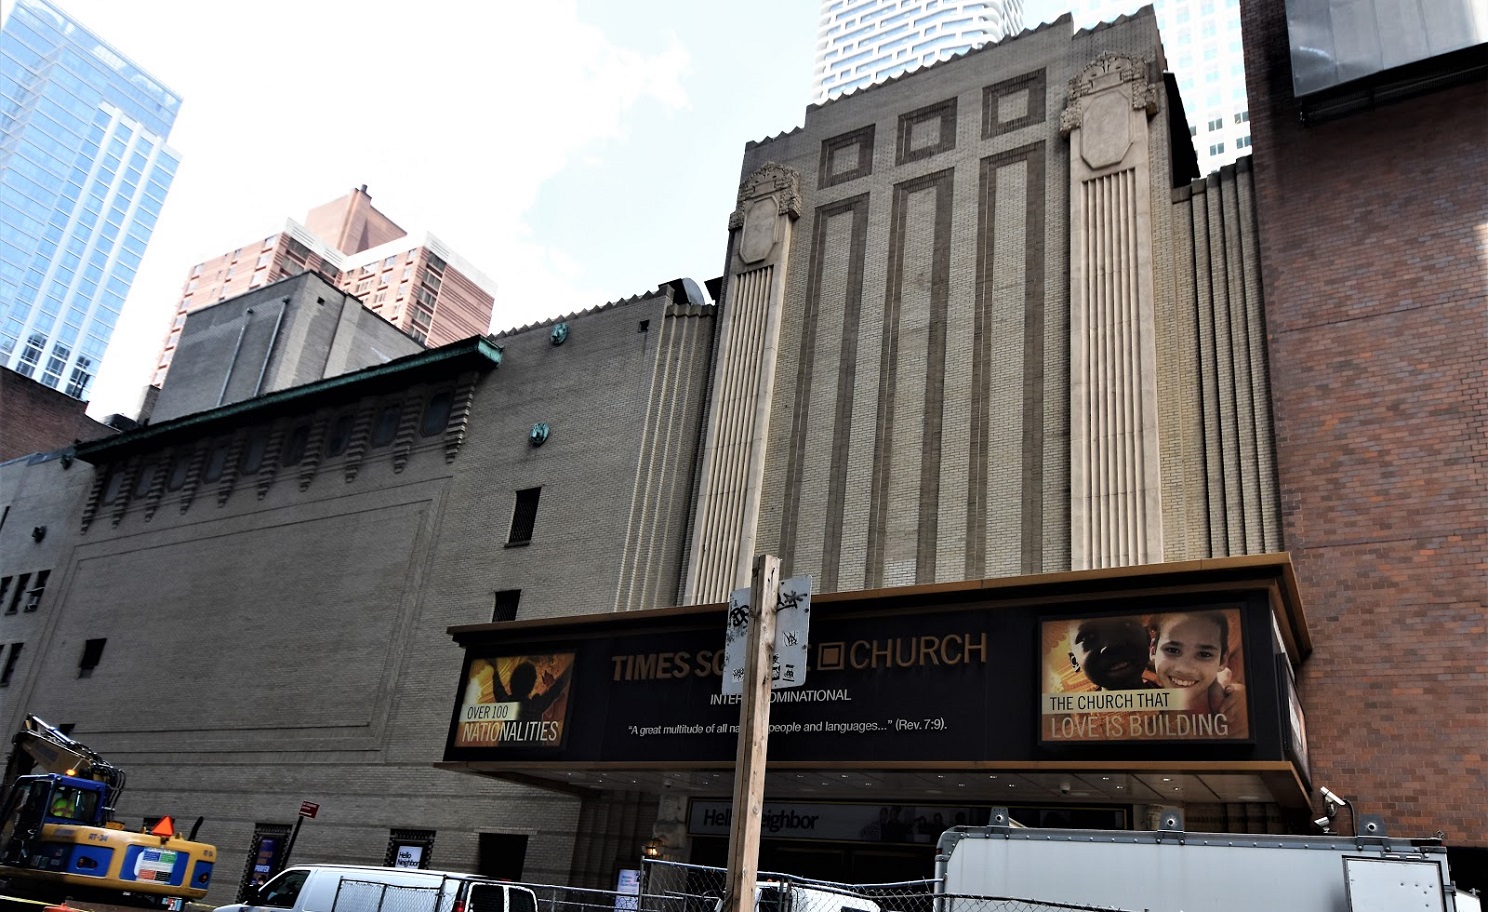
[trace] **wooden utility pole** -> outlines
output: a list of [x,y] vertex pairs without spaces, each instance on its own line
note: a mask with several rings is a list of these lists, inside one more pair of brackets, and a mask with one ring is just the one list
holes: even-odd
[[758,555],[753,565],[750,598],[750,623],[744,667],[744,678],[737,749],[728,860],[725,912],[754,912],[754,896],[762,818],[762,804],[768,744],[777,603],[779,599],[780,560],[772,555]]

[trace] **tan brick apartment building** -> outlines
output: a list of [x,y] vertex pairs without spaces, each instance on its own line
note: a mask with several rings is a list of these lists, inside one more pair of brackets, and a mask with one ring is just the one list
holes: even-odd
[[[288,832],[300,799],[323,807],[298,838],[298,860],[379,862],[394,844],[421,844],[434,866],[604,887],[656,837],[673,859],[717,860],[716,816],[730,795],[731,746],[673,729],[728,721],[709,661],[726,597],[754,552],[774,552],[818,592],[814,700],[777,708],[780,720],[853,732],[829,738],[804,732],[774,740],[766,801],[841,822],[882,811],[953,819],[1009,804],[1028,822],[1147,828],[1157,806],[1182,805],[1189,828],[1238,832],[1301,831],[1317,784],[1380,803],[1393,832],[1421,836],[1453,823],[1449,844],[1481,851],[1483,826],[1430,790],[1355,787],[1350,760],[1371,747],[1315,718],[1331,684],[1316,656],[1352,636],[1324,594],[1285,558],[1305,480],[1286,481],[1288,436],[1271,434],[1276,316],[1263,307],[1262,248],[1269,217],[1258,162],[1192,182],[1185,127],[1150,10],[1071,37],[1068,19],[808,111],[804,128],[747,146],[717,307],[680,280],[647,295],[490,340],[472,339],[171,419],[79,450],[79,460],[0,469],[5,567],[45,564],[53,581],[37,611],[0,619],[0,644],[25,643],[4,690],[7,719],[29,710],[61,723],[132,772],[124,814],[205,814],[204,836],[224,849],[213,898],[233,895],[252,850]],[[1085,681],[1071,666],[1077,620],[1153,621],[1200,609],[1225,615],[1248,706],[1236,724],[1137,739],[1037,710],[1041,700]],[[929,874],[933,839],[867,846],[854,828],[827,840],[789,831],[766,840],[762,864],[862,879]],[[460,723],[524,662],[544,669],[541,737],[489,741]],[[869,728],[906,707],[939,717],[933,735]],[[1415,730],[1389,747],[1405,759],[1445,743]],[[65,533],[36,546],[19,534],[43,515]],[[1444,797],[1482,772],[1465,751]],[[1471,740],[1475,717],[1465,710],[1449,723]]]

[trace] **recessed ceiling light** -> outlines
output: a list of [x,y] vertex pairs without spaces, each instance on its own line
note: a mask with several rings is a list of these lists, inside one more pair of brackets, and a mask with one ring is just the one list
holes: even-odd
[[1172,780],[1171,778],[1167,777],[1163,777],[1161,781],[1166,782],[1171,782]]

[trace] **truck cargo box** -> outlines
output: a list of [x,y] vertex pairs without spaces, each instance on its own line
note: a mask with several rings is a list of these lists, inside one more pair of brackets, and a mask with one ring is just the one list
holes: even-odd
[[942,894],[936,912],[984,912],[977,897],[1003,897],[1029,901],[1160,912],[1482,912],[1478,897],[1457,890],[1452,884],[1445,847],[1434,840],[1389,839],[1377,819],[1360,818],[1365,836],[1269,836],[1183,832],[1181,813],[1170,809],[1161,814],[1162,830],[1147,832],[1020,828],[1012,824],[1005,809],[997,808],[988,827],[953,827],[941,836],[936,864]]

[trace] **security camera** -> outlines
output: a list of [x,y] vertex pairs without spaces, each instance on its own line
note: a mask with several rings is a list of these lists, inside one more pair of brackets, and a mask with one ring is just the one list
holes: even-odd
[[1331,802],[1336,805],[1341,806],[1348,806],[1349,802],[1345,799],[1337,795],[1326,787],[1320,787],[1319,792],[1324,799]]
[[1324,833],[1328,832],[1332,821],[1330,817],[1324,816],[1316,819],[1312,822],[1317,826],[1322,829]]
[[1061,795],[1067,795],[1071,794],[1072,788],[1072,784],[1066,780],[1059,783],[1059,791]]

